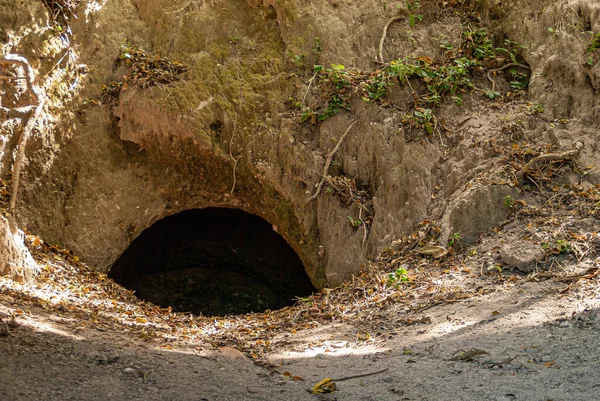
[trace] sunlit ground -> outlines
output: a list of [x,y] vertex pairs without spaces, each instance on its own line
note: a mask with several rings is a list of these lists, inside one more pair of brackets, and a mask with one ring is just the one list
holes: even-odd
[[[422,342],[447,336],[479,325],[483,322],[507,320],[506,326],[515,328],[539,325],[561,314],[560,302],[551,303],[545,298],[557,295],[581,309],[599,307],[600,285],[593,261],[588,261],[580,272],[569,276],[561,276],[549,283],[535,283],[525,277],[513,277],[508,280],[480,276],[479,281],[486,285],[487,291],[469,291],[461,281],[461,277],[473,285],[473,275],[464,275],[462,267],[452,274],[459,278],[441,280],[435,276],[419,276],[419,284],[409,288],[393,286],[380,278],[383,274],[374,267],[339,288],[327,290],[298,301],[296,305],[275,311],[223,317],[196,316],[172,311],[137,299],[133,293],[117,285],[104,274],[91,271],[68,251],[57,247],[47,247],[36,237],[28,236],[27,241],[38,244],[32,248],[41,266],[41,271],[35,279],[25,283],[18,283],[6,277],[0,278],[0,303],[4,312],[15,316],[20,324],[31,326],[35,330],[84,339],[87,329],[127,336],[133,342],[142,341],[150,346],[178,352],[189,352],[190,347],[213,349],[231,347],[256,360],[264,360],[270,354],[273,360],[372,354],[389,351],[389,342],[398,340],[408,328],[419,334],[412,341]],[[429,316],[441,307],[447,314],[445,321],[433,323]],[[534,293],[540,288],[547,288],[548,295],[528,299],[528,292]],[[39,319],[33,310],[56,318]],[[448,313],[451,309],[460,309],[459,313]],[[511,309],[516,299],[522,300]]]

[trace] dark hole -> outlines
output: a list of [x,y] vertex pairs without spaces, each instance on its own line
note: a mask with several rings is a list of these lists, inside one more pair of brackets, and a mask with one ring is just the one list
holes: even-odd
[[222,122],[217,120],[209,125],[210,129],[218,133],[220,133],[222,129],[223,125],[223,123]]
[[284,239],[262,218],[236,209],[208,208],[186,211],[162,219],[141,233],[115,263],[109,274],[114,280],[129,289],[135,290],[138,297],[164,307],[171,306],[173,310],[208,315],[236,314],[276,309],[293,304],[295,296],[309,296],[314,289],[299,257]]

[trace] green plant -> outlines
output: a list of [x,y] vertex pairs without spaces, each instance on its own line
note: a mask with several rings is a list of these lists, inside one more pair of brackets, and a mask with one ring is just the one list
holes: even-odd
[[[425,56],[393,60],[388,64],[374,71],[347,70],[343,65],[333,63],[329,69],[321,65],[315,65],[313,78],[321,93],[321,104],[301,106],[301,122],[308,121],[314,124],[338,114],[340,110],[349,110],[352,94],[359,94],[364,101],[386,105],[385,97],[389,88],[395,85],[410,85],[414,107],[413,112],[405,116],[403,122],[423,129],[430,135],[437,126],[434,110],[441,105],[444,99],[449,97],[458,105],[462,104],[464,94],[476,89],[472,79],[474,73],[483,71],[487,61],[497,57],[499,52],[506,53],[511,60],[516,61],[516,49],[521,46],[516,42],[506,39],[504,48],[494,48],[492,40],[485,29],[474,29],[466,24],[463,28],[463,43],[454,53],[461,56],[442,63],[435,63],[433,59]],[[516,90],[526,89],[528,83],[528,76],[513,69],[512,87]],[[407,0],[406,6],[413,13],[421,6],[417,0]],[[500,91],[483,91],[491,100],[501,96]],[[303,65],[303,56],[292,56],[292,61],[299,65]],[[443,41],[440,46],[446,49],[453,49],[452,45]],[[320,46],[316,37],[314,51],[318,54]],[[421,84],[413,88],[410,81],[417,81]],[[417,93],[414,88],[422,89]]]
[[498,272],[498,273],[502,273],[503,270],[502,269],[500,265],[496,264],[497,265],[491,265],[487,267],[487,271],[491,271],[494,270]]
[[442,48],[446,50],[453,50],[454,48],[454,46],[447,40],[443,40],[440,44],[440,48]]
[[535,104],[532,108],[532,113],[535,114],[540,114],[544,112],[546,107],[545,106],[544,104],[538,103],[539,104]]
[[454,232],[456,233],[452,234],[447,243],[448,247],[452,247],[459,243],[459,242],[462,238],[458,232]]
[[301,54],[293,54],[289,52],[286,54],[290,57],[290,61],[300,67],[302,67],[304,66],[304,62],[305,56]]
[[501,93],[496,91],[490,91],[492,90],[484,92],[489,99],[494,99],[501,96]]
[[414,119],[417,123],[419,125],[429,134],[433,133],[434,125],[434,117],[432,109],[426,108],[418,108],[413,111]]
[[462,32],[463,40],[463,47],[466,53],[478,60],[486,60],[495,57],[496,53],[493,43],[486,30],[482,28],[476,29],[474,30],[469,27]]
[[586,60],[586,64],[589,66],[593,66],[595,64],[594,57],[590,55]]
[[405,3],[409,13],[409,23],[410,27],[414,27],[415,26],[417,22],[421,22],[423,20],[423,16],[422,14],[418,14],[414,13],[420,8],[420,0],[406,0],[406,3]]
[[598,49],[600,48],[600,31],[599,33],[595,33],[592,37],[592,38],[588,46],[587,51],[588,53],[592,53]]
[[554,252],[560,254],[572,253],[573,251],[571,243],[565,240],[560,239],[555,242],[553,249]]
[[527,47],[519,44],[518,42],[511,40],[507,38],[504,42],[505,47],[499,47],[495,48],[496,53],[497,52],[506,54],[512,63],[518,63],[516,56],[516,49],[526,49]]
[[397,285],[398,284],[408,282],[410,281],[407,270],[405,268],[401,267],[400,267],[393,272],[388,274],[388,283]]
[[528,87],[529,81],[527,75],[523,73],[517,71],[513,69],[509,70],[509,72],[513,79],[510,83],[512,89],[516,91],[520,91],[524,90]]
[[508,207],[511,208],[513,207],[514,203],[514,199],[512,196],[508,195],[504,197],[503,204]]
[[352,216],[347,216],[347,218],[349,221],[352,227],[355,229],[359,228],[363,223],[362,220],[353,218]]
[[320,41],[318,37],[315,37],[314,40],[314,45],[312,50],[313,54],[315,54],[317,60],[318,60],[322,52],[322,48],[320,44]]
[[385,95],[388,88],[391,84],[387,78],[384,74],[377,74],[369,77],[364,83],[362,88],[363,90],[363,94],[362,98],[366,101],[376,101]]
[[571,243],[565,240],[559,239],[554,242],[553,244],[548,242],[542,242],[542,248],[547,251],[548,251],[552,254],[562,254],[573,253],[573,249]]
[[341,109],[350,110],[350,105],[349,101],[352,94],[352,83],[344,65],[338,64],[332,64],[330,68],[325,68],[321,65],[316,65],[313,67],[316,75],[320,80],[322,95],[327,101],[326,106],[322,109],[318,111],[314,111],[309,107],[306,108],[301,117],[302,122],[309,120],[313,123],[325,120],[337,114]]

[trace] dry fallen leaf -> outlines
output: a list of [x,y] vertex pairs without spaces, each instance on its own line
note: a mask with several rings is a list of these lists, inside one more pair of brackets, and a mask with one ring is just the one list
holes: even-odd
[[330,393],[336,390],[336,386],[335,383],[332,378],[325,378],[315,385],[311,390],[312,394],[321,394]]
[[417,253],[424,255],[432,256],[433,258],[438,259],[443,257],[447,255],[448,251],[447,249],[441,246],[426,245],[421,248],[417,250]]

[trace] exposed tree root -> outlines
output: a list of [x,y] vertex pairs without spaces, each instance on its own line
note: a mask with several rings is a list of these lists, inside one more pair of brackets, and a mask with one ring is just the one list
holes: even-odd
[[329,154],[326,160],[323,171],[321,179],[314,194],[307,199],[307,203],[317,198],[323,186],[327,176],[327,173],[332,162],[335,154],[341,146],[345,138],[349,133],[351,129],[357,122],[355,119],[349,126],[344,133],[340,138],[338,142],[334,148]]
[[393,22],[403,19],[404,19],[404,16],[395,16],[397,17],[392,17],[385,25],[383,29],[383,32],[379,43],[378,56],[379,57],[378,62],[384,64],[383,51],[384,43],[387,35],[387,31]]
[[553,153],[541,155],[534,158],[527,163],[525,165],[517,174],[516,177],[519,184],[521,184],[524,178],[525,174],[533,167],[538,163],[545,161],[554,160],[568,160],[572,159],[579,154],[583,147],[583,143],[578,141],[573,144],[575,149],[560,153]]
[[0,59],[0,64],[11,64],[23,68],[26,74],[25,80],[27,84],[27,92],[36,100],[37,104],[24,127],[17,144],[17,150],[12,172],[9,207],[9,211],[13,214],[15,209],[19,185],[21,169],[25,155],[25,149],[28,138],[36,123],[42,111],[44,104],[44,100],[34,81],[35,75],[31,66],[26,58],[15,54],[9,54]]

